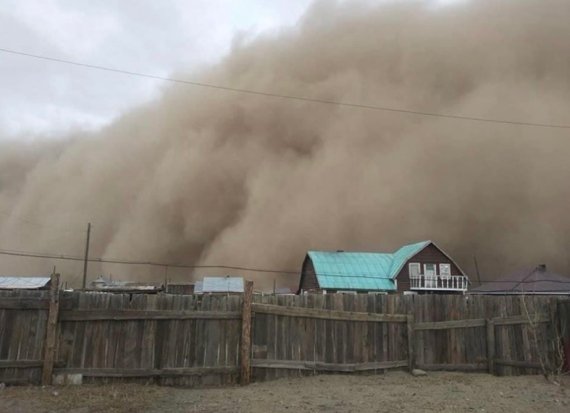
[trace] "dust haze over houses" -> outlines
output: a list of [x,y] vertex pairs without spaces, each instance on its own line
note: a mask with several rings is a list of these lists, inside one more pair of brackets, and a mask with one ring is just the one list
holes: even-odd
[[[82,255],[82,231],[88,221],[94,223],[90,256],[194,265],[229,265],[298,270],[308,249],[384,251],[415,240],[434,239],[446,249],[468,273],[473,272],[473,254],[477,255],[482,276],[487,279],[518,266],[547,262],[552,269],[568,273],[570,174],[570,129],[441,118],[215,90],[174,83],[164,85],[161,96],[125,114],[99,131],[70,133],[51,140],[36,139],[26,143],[8,139],[0,141],[0,249]],[[247,90],[416,111],[541,124],[567,125],[570,111],[570,3],[562,0],[481,0],[436,7],[430,2],[373,3],[316,1],[293,27],[236,43],[220,62],[190,73],[175,72],[170,77]],[[90,264],[90,276],[112,273],[145,280],[165,277],[161,267]],[[55,261],[0,255],[1,272],[17,274],[45,273]],[[299,276],[241,272],[264,288],[274,284],[297,285]],[[82,268],[81,262],[56,262],[66,281],[78,281]],[[189,279],[192,270],[168,269],[171,279]],[[66,238],[61,232],[77,229],[78,237]]]

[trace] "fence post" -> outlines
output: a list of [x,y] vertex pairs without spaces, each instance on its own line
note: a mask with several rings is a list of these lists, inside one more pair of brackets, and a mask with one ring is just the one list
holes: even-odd
[[486,320],[487,336],[487,350],[488,370],[489,374],[494,374],[494,369],[495,347],[495,327],[494,322],[491,318]]
[[50,385],[52,382],[52,377],[55,359],[56,345],[56,338],[57,324],[59,309],[59,284],[60,274],[53,273],[51,276],[51,283],[49,296],[50,300],[48,314],[45,343],[44,346],[44,354],[42,374],[42,385]]
[[241,385],[247,385],[250,383],[251,367],[251,331],[252,311],[253,281],[246,281],[243,298],[242,319],[241,350],[241,371],[240,378]]
[[408,349],[408,365],[410,373],[415,368],[415,364],[414,341],[414,314],[407,314],[407,327]]

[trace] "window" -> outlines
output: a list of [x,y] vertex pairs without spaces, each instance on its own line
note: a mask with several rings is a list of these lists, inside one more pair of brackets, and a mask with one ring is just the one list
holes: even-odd
[[439,272],[441,276],[445,276],[447,277],[451,276],[451,268],[450,264],[446,264],[443,263],[439,264]]
[[429,276],[435,276],[436,274],[436,264],[424,264],[424,275]]
[[437,286],[436,268],[436,264],[424,264],[425,288],[436,288]]
[[420,275],[421,269],[420,264],[418,263],[409,263],[409,273],[410,277],[416,277]]

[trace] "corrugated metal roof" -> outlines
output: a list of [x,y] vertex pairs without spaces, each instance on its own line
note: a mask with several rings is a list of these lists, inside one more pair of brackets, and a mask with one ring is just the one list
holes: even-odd
[[499,295],[510,294],[570,294],[570,278],[546,270],[546,268],[538,266],[530,269],[522,269],[499,278],[495,281],[483,284],[481,286],[471,289],[470,293],[479,294],[495,294]]
[[204,277],[202,287],[202,292],[205,293],[211,292],[215,293],[220,292],[244,292],[244,279],[241,277],[231,277]]
[[0,289],[36,289],[44,287],[50,282],[50,277],[48,276],[46,277],[0,277]]
[[424,241],[415,244],[405,245],[393,253],[353,252],[341,252],[309,251],[308,254],[312,261],[320,288],[340,290],[395,291],[396,287],[394,279],[408,259],[409,259],[431,243],[431,241]]

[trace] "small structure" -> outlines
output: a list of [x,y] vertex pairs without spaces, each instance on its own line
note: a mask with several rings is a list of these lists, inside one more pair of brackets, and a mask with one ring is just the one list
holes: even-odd
[[570,295],[570,278],[561,275],[547,270],[546,265],[542,264],[532,268],[522,269],[501,277],[494,281],[483,284],[477,288],[473,288],[469,293],[473,294],[498,295]]
[[167,294],[190,295],[194,294],[195,287],[195,283],[168,283],[166,286],[165,291]]
[[353,252],[338,251],[334,252],[318,251],[309,251],[303,263],[299,288],[299,292],[321,291],[326,292],[398,292],[412,291],[419,293],[431,292],[448,293],[463,293],[468,290],[469,279],[453,259],[431,241],[423,241],[418,243],[403,246],[393,253]]
[[2,276],[0,279],[0,290],[49,290],[51,285],[51,277],[49,276],[20,277],[7,276]]
[[108,292],[125,293],[142,293],[153,294],[162,291],[162,287],[154,285],[127,281],[110,280],[101,276],[91,282],[90,285],[92,290]]
[[194,288],[194,293],[199,294],[211,293],[218,294],[240,294],[244,292],[244,279],[241,277],[235,277],[228,276],[224,277],[206,277],[201,281],[196,281]]
[[276,295],[294,295],[296,294],[296,290],[295,288],[287,287],[276,287],[274,293]]

